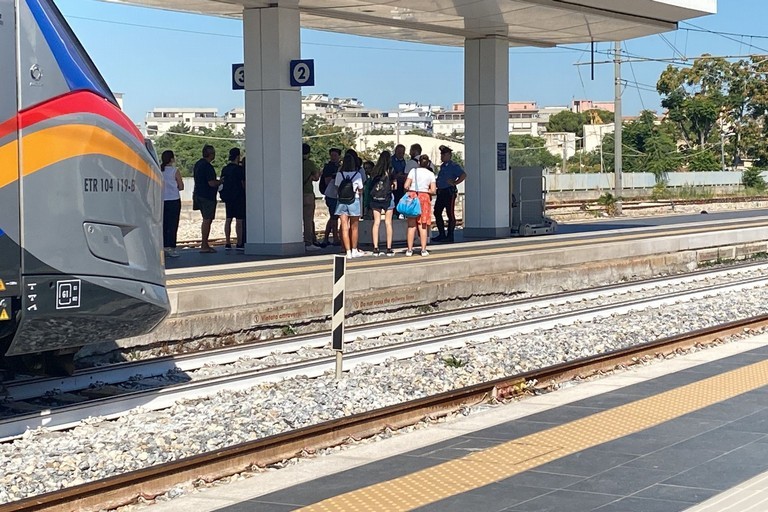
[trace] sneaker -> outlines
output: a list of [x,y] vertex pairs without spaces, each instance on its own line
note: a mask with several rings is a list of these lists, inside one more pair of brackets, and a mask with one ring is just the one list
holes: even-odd
[[305,245],[305,251],[310,252],[314,252],[320,250],[320,247],[318,247],[314,245]]
[[237,245],[236,247],[236,251],[244,252],[244,245]]
[[429,256],[429,251],[425,249],[421,251],[421,256],[424,257]]
[[320,242],[316,241],[314,241],[312,245],[316,247],[322,248],[323,246]]
[[232,245],[229,243],[224,245],[226,250],[230,250],[232,249]]
[[437,243],[445,241],[448,239],[445,235],[439,234],[441,235],[436,236],[431,238],[431,241]]
[[176,258],[180,257],[180,255],[175,248],[167,252],[167,256],[172,258]]
[[319,244],[320,249],[321,248],[325,248],[328,247],[329,244],[327,240]]
[[375,247],[373,250],[373,256],[377,257],[381,255],[382,253],[378,247]]
[[409,249],[410,250],[406,250],[405,255],[405,256],[409,257],[413,255],[413,251]]
[[354,256],[352,252],[351,251],[347,251],[346,254],[346,258],[350,260],[354,258]]
[[357,249],[353,249],[352,252],[353,257],[357,258],[366,256],[369,254],[364,251],[359,250]]
[[391,257],[393,257],[395,255],[394,251],[390,248],[389,247],[386,251],[386,256]]

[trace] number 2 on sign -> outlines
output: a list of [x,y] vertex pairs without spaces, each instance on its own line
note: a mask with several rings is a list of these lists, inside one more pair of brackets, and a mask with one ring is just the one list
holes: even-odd
[[302,83],[307,80],[309,73],[309,69],[306,63],[299,63],[294,69],[294,79],[298,82]]

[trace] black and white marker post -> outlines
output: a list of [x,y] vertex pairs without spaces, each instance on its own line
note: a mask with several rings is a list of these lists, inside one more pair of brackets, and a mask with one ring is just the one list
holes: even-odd
[[338,255],[334,256],[333,287],[332,324],[332,347],[336,352],[336,379],[339,380],[342,375],[342,369],[344,337],[345,305],[345,281],[346,259],[346,255]]

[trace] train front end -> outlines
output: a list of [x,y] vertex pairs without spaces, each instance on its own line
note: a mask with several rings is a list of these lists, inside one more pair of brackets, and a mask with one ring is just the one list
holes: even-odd
[[165,288],[161,237],[162,181],[159,168],[141,133],[120,109],[108,86],[51,0],[0,0],[0,199],[0,356],[3,362],[40,359],[73,352],[84,345],[144,334],[154,328],[169,312],[169,303]]

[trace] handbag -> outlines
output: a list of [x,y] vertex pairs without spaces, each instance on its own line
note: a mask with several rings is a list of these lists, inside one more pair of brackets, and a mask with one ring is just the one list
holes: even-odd
[[[407,218],[416,218],[421,216],[421,205],[418,196],[418,192],[414,191],[409,191],[400,199],[397,206],[397,210],[404,216]],[[414,173],[416,178],[417,170]]]
[[414,192],[408,192],[398,201],[397,209],[402,215],[408,218],[416,218],[421,216],[421,206],[418,198],[418,194]]

